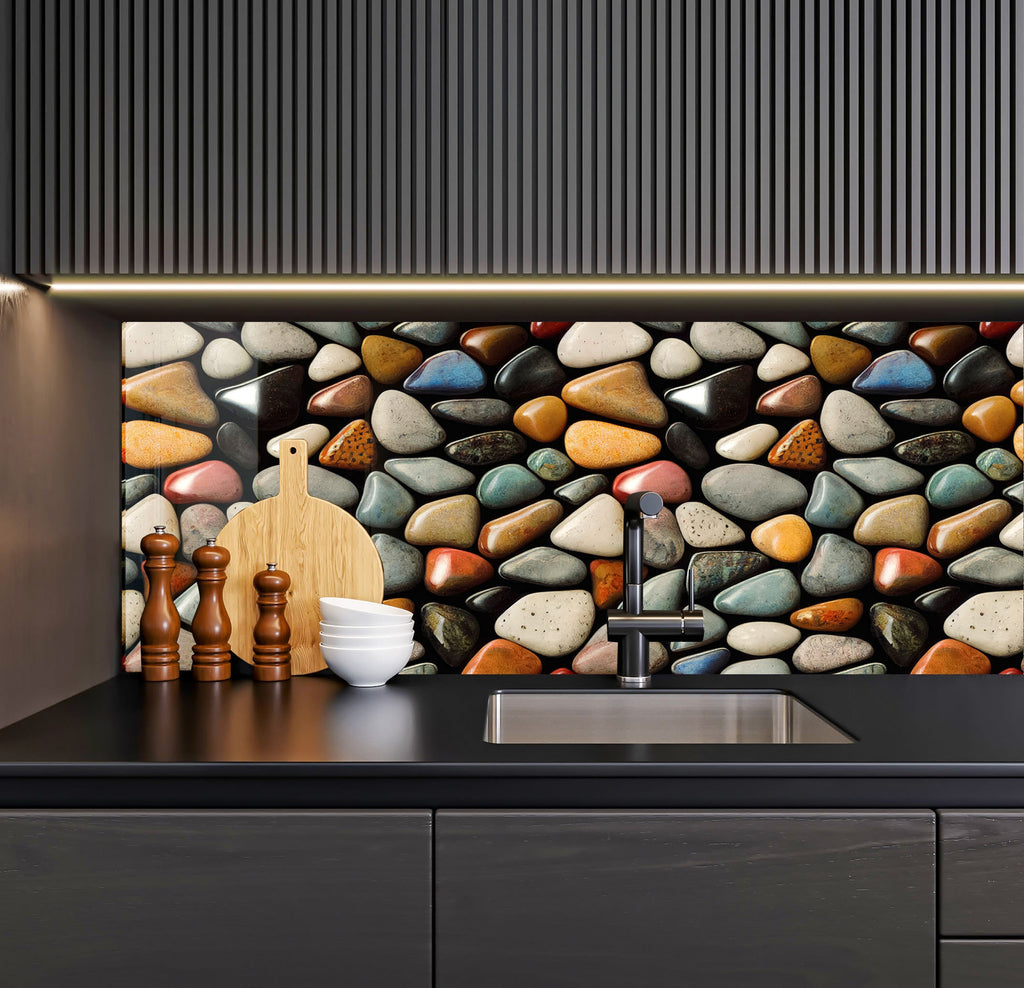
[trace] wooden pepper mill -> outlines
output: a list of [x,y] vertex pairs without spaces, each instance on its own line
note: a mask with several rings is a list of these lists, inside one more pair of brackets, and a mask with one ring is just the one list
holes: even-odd
[[271,682],[289,679],[291,675],[290,627],[284,615],[287,598],[286,594],[291,582],[289,575],[277,569],[276,563],[267,563],[267,569],[257,574],[252,581],[257,594],[257,605],[260,613],[253,632],[254,641],[253,654],[253,677],[255,681]]
[[192,671],[194,680],[208,682],[230,679],[231,673],[229,640],[231,631],[231,624],[222,596],[230,554],[227,549],[216,546],[216,539],[208,538],[205,545],[195,549],[192,558],[196,567],[200,600],[192,622],[192,631],[195,641],[192,651],[193,660]]
[[163,681],[179,679],[179,655],[178,638],[180,631],[180,619],[174,604],[171,592],[171,582],[175,564],[175,556],[180,544],[174,535],[166,532],[165,526],[156,526],[154,531],[141,539],[141,548],[145,556],[143,567],[149,583],[147,597],[140,624],[142,674],[145,681]]

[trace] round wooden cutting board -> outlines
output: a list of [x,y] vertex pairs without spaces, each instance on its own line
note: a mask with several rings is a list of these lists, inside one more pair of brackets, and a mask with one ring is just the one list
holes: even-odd
[[293,674],[305,674],[326,668],[319,649],[320,596],[338,596],[381,602],[383,595],[383,568],[372,539],[354,517],[336,505],[309,495],[307,488],[307,443],[303,440],[291,440],[280,443],[280,494],[246,507],[231,519],[216,539],[231,555],[223,596],[232,625],[230,650],[249,664],[253,663],[252,634],[258,615],[252,578],[272,562],[292,577],[285,616],[291,627],[291,661]]

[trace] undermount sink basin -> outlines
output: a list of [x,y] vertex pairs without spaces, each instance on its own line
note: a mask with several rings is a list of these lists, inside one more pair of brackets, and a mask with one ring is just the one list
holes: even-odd
[[489,695],[484,741],[501,744],[826,744],[851,743],[856,740],[791,695],[777,691],[632,691],[618,690],[566,692],[506,690]]

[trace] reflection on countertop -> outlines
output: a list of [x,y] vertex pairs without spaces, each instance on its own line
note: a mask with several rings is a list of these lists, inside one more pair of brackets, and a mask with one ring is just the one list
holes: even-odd
[[399,688],[387,686],[365,689],[347,687],[335,680],[311,678],[272,683],[255,683],[250,680],[205,683],[197,688],[182,681],[143,684],[139,729],[139,756],[143,761],[260,762],[323,762],[404,761],[416,758],[417,711],[410,695]]

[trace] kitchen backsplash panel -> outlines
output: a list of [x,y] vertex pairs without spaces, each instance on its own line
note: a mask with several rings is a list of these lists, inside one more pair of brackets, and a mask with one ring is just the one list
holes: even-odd
[[661,492],[666,508],[645,528],[646,607],[669,610],[684,604],[686,568],[691,567],[707,630],[703,643],[651,644],[653,670],[664,673],[979,673],[1020,672],[1024,616],[1022,533],[1021,323],[785,322],[547,322],[494,324],[413,322],[131,323],[123,326],[123,638],[126,670],[139,669],[138,626],[144,600],[138,540],[161,520],[182,537],[174,590],[182,622],[182,666],[190,664],[189,624],[198,599],[190,553],[246,505],[278,491],[277,440],[287,433],[310,444],[310,491],[351,511],[372,535],[385,568],[385,596],[414,609],[417,645],[408,672],[615,672],[615,646],[605,638],[605,614],[622,600],[622,502],[631,490]]

